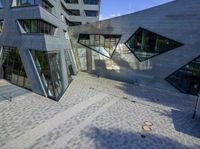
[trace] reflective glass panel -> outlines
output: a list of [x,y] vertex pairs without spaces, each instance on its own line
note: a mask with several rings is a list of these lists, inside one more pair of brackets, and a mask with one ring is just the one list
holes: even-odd
[[42,20],[34,19],[30,20],[19,20],[20,23],[26,33],[40,33],[44,34],[53,35],[55,34],[56,27],[53,25],[49,23]]
[[12,7],[16,7],[25,6],[37,5],[36,0],[13,0],[12,5]]
[[144,61],[153,57],[160,54],[168,51],[179,47],[183,45],[182,44],[176,41],[172,40],[147,30],[140,27],[126,43],[126,45],[130,50],[140,61]]
[[200,57],[198,57],[186,65],[181,68],[177,71],[168,77],[167,78],[166,80],[179,90],[184,93],[188,94],[197,95],[199,91],[200,87]]
[[4,46],[2,50],[2,55],[0,59],[0,64],[2,64],[3,76],[3,78],[7,80],[16,85],[29,89],[31,88],[29,82],[28,84],[28,79],[25,71],[20,57],[19,50],[17,48],[9,47]]
[[81,34],[80,33],[78,42],[82,45],[95,51],[109,58],[111,58],[118,44],[121,37],[121,35],[99,35],[85,34]]
[[3,28],[4,22],[3,20],[0,20],[0,33],[3,32]]
[[58,100],[61,96],[62,95],[64,90],[62,84],[61,79],[62,81],[61,74],[61,70],[60,65],[61,67],[60,60],[60,54],[58,53],[50,53],[34,50],[30,50],[30,51],[35,62],[35,64],[41,79],[44,87],[49,98],[51,98],[55,100]]

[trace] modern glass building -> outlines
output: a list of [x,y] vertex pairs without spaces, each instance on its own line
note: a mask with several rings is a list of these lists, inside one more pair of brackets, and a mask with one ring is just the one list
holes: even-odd
[[71,75],[75,75],[80,71],[84,71],[104,77],[117,80],[145,86],[152,88],[156,88],[193,95],[197,95],[200,88],[200,65],[199,61],[200,51],[200,44],[199,40],[200,34],[199,30],[200,24],[200,0],[176,0],[172,2],[142,11],[102,21],[99,22],[100,0],[0,0],[0,77],[9,81],[14,84],[31,90],[34,92],[58,101],[62,96],[72,80]]
[[90,1],[84,0],[0,0],[0,78],[5,79],[14,84],[28,89],[34,92],[57,101],[60,99],[72,80],[71,75],[77,73],[75,61],[70,39],[68,33],[68,27],[99,21],[100,0],[94,0]]

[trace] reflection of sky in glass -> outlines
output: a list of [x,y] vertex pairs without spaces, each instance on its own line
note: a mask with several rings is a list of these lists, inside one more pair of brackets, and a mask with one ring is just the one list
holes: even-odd
[[102,47],[95,47],[95,50],[99,52],[100,53],[101,53],[106,56],[109,57],[110,57],[109,53]]

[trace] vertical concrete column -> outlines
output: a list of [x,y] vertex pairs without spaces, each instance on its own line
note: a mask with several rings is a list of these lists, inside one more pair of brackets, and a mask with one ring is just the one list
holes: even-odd
[[92,71],[92,50],[91,50],[87,48],[86,52],[87,64],[87,71],[90,72]]
[[33,59],[31,54],[29,50],[27,49],[19,49],[20,56],[25,70],[27,76],[31,86],[32,91],[43,96],[46,96],[47,98],[47,95],[42,83],[42,81],[39,75]]

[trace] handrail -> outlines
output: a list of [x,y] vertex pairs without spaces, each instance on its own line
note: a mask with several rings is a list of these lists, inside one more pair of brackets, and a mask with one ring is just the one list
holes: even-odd
[[194,112],[192,118],[195,119],[197,111],[198,111],[198,109],[200,102],[199,104],[200,100],[199,101],[200,97],[200,94],[198,94],[195,106]]

